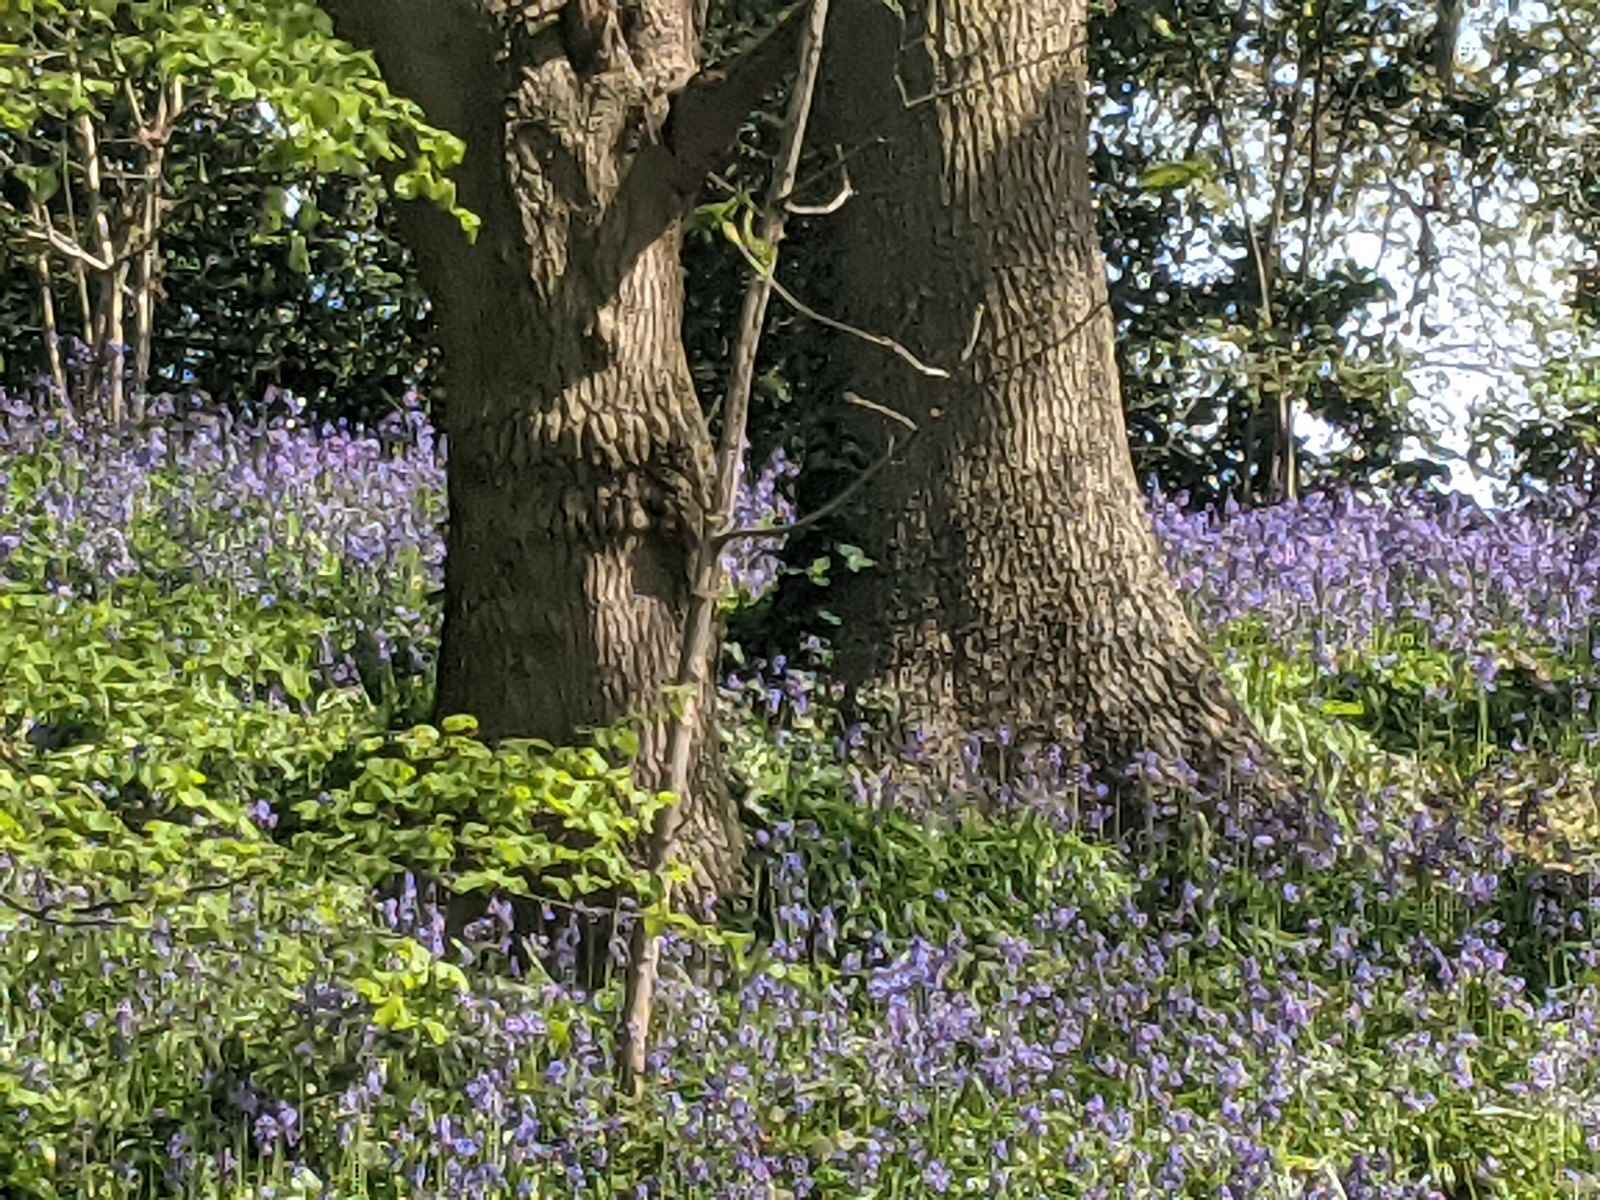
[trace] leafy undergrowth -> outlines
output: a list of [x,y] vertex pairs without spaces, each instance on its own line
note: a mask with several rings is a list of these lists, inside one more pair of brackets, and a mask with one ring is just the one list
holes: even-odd
[[724,689],[729,759],[752,825],[751,890],[721,914],[720,938],[692,926],[669,942],[648,1084],[637,1101],[614,1091],[611,1053],[620,982],[579,928],[588,895],[616,906],[614,948],[652,895],[621,853],[656,804],[628,782],[625,731],[580,748],[478,744],[466,719],[423,727],[435,633],[441,469],[427,426],[413,418],[376,432],[184,425],[119,440],[51,428],[15,412],[0,438],[0,1194],[23,1196],[1121,1197],[1563,1197],[1600,1188],[1600,977],[1594,944],[1592,630],[1600,572],[1585,511],[1490,515],[1467,508],[1322,502],[1219,521],[1156,508],[1172,564],[1247,706],[1328,799],[1318,814],[1201,809],[1186,801],[1180,764],[1144,764],[1146,816],[1109,812],[1098,785],[1048,753],[1009,761],[1006,776],[958,780],[936,816],[896,799],[893,763],[866,761],[829,711],[821,663],[743,663]]

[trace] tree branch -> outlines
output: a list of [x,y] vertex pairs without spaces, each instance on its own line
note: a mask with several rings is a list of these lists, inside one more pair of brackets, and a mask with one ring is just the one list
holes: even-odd
[[886,335],[877,334],[823,314],[799,299],[778,282],[769,268],[765,267],[751,254],[741,241],[735,245],[747,263],[758,276],[769,281],[773,291],[800,314],[826,327],[888,350],[914,368],[918,373],[931,378],[950,378],[950,370],[923,362],[916,354],[896,340]]
[[[0,904],[22,915],[46,925],[63,928],[76,927],[117,928],[124,923],[123,919],[111,914],[117,910],[153,903],[149,895],[129,897],[125,899],[109,899],[79,906],[29,906],[0,890]],[[253,875],[244,874],[208,883],[199,884],[183,889],[182,895],[186,898],[230,889],[251,881]],[[56,916],[58,908],[68,916]]]
[[725,154],[743,124],[775,82],[786,74],[795,56],[812,6],[812,0],[803,0],[787,9],[775,27],[748,46],[732,62],[698,73],[675,98],[665,128],[665,139],[678,165],[681,183],[692,183],[691,194]]
[[894,435],[890,434],[885,452],[855,477],[847,486],[816,510],[789,524],[770,527],[747,527],[728,530],[713,539],[713,546],[719,551],[732,541],[745,538],[762,539],[786,537],[810,527],[841,509],[894,459],[900,450],[909,449],[922,431],[904,416],[846,393],[846,401],[887,415],[909,426],[913,432],[902,446],[897,444]]
[[931,102],[975,90],[987,88],[1005,78],[1038,66],[1042,66],[1086,48],[1089,40],[1085,37],[1074,41],[1059,49],[1024,60],[1013,62],[980,77],[929,91],[913,97],[907,92],[903,78],[896,72],[895,81],[904,109],[911,110]]
[[820,205],[802,205],[786,199],[785,208],[790,215],[803,216],[813,216],[830,215],[840,209],[855,193],[847,172],[845,172],[840,190],[831,201]]

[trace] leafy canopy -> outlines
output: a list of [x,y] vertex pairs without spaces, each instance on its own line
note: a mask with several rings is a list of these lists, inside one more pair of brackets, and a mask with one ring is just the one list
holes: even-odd
[[[427,123],[419,106],[389,91],[371,54],[338,39],[326,14],[308,0],[219,0],[201,5],[171,0],[0,0],[0,128],[23,138],[42,125],[83,114],[99,115],[120,99],[131,78],[181,79],[222,100],[265,106],[286,131],[264,148],[272,166],[310,168],[327,173],[357,173],[398,163],[391,185],[401,198],[423,197],[451,211],[471,238],[479,220],[456,202],[455,184],[445,174],[462,160],[465,148],[457,137]],[[47,169],[25,180],[38,195],[60,185]]]

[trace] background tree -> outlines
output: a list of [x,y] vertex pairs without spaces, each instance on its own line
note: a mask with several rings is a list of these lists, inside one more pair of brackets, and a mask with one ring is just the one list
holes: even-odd
[[[374,178],[269,165],[262,150],[285,131],[250,104],[189,104],[168,145],[163,187],[175,202],[163,213],[157,274],[148,282],[154,307],[146,342],[149,362],[133,354],[127,377],[135,406],[142,391],[199,394],[216,405],[242,411],[259,407],[272,389],[293,392],[312,419],[376,420],[415,390],[435,406],[443,402],[435,387],[438,352],[432,341],[432,318],[409,255],[392,231],[392,202]],[[21,393],[39,376],[51,378],[50,346],[93,333],[81,322],[75,274],[51,268],[48,307],[37,281],[36,268],[0,274],[0,317],[9,336],[0,348],[5,385]],[[56,314],[57,342],[50,342],[40,318]],[[59,193],[46,203],[60,225],[65,201]],[[73,377],[81,391],[89,387],[86,371]],[[28,211],[23,195],[12,214]]]
[[269,168],[260,149],[282,133],[250,105],[196,110],[194,121],[178,132],[170,151],[172,187],[186,201],[169,216],[163,239],[162,279],[156,306],[151,391],[198,389],[223,406],[259,405],[269,388],[291,391],[314,418],[375,420],[415,389],[434,402],[438,352],[432,341],[432,317],[409,254],[393,232],[393,202],[373,176]]
[[1600,283],[1600,83],[1591,67],[1600,56],[1600,9],[1590,0],[1578,0],[1499,27],[1493,69],[1475,77],[1497,102],[1492,130],[1507,171],[1522,183],[1524,203],[1491,232],[1496,245],[1518,247],[1524,266],[1521,278],[1544,299],[1538,306],[1513,297],[1505,313],[1525,328],[1533,351],[1516,364],[1527,387],[1489,393],[1475,420],[1472,451],[1475,463],[1510,480],[1507,497],[1567,486],[1592,499],[1600,483]]
[[1246,755],[1265,761],[1249,723],[1234,703],[1164,572],[1127,451],[1105,278],[1090,193],[1085,75],[1087,5],[1081,0],[945,8],[908,3],[902,16],[873,0],[844,0],[834,12],[820,103],[823,143],[845,146],[858,196],[835,217],[842,311],[851,323],[908,341],[950,373],[934,379],[870,348],[841,347],[842,385],[911,417],[925,432],[914,448],[868,487],[856,526],[877,569],[837,580],[844,620],[840,666],[859,687],[888,686],[903,720],[945,739],[959,731],[1010,725],[1023,737],[1081,740],[1089,762],[1115,769],[1146,748],[1220,775]]
[[[1286,493],[1291,460],[1306,489],[1338,482],[1399,483],[1439,475],[1452,453],[1435,442],[1442,420],[1426,406],[1460,384],[1429,370],[1502,354],[1509,317],[1527,322],[1520,336],[1536,343],[1562,326],[1533,267],[1555,227],[1583,223],[1581,131],[1594,128],[1596,109],[1587,71],[1570,69],[1595,49],[1582,12],[1490,3],[1475,8],[1463,43],[1460,4],[1346,2],[1225,5],[1206,0],[1162,0],[1154,4],[1097,6],[1091,21],[1090,65],[1097,96],[1091,147],[1136,469],[1169,491],[1187,491],[1196,502],[1269,500]],[[1516,363],[1478,361],[1479,366],[1513,373]]]
[[[27,324],[38,330],[38,359],[58,395],[67,392],[60,338],[73,330],[91,349],[84,396],[116,420],[125,415],[127,385],[140,397],[157,365],[170,371],[168,383],[194,382],[185,363],[164,362],[156,350],[166,262],[162,244],[176,214],[238,222],[238,195],[208,176],[207,157],[218,176],[251,173],[257,221],[280,225],[287,191],[266,186],[285,175],[311,185],[319,175],[364,171],[369,163],[415,157],[401,176],[412,190],[422,190],[470,227],[471,216],[453,203],[450,183],[442,177],[460,147],[421,122],[419,109],[388,94],[369,59],[351,55],[330,36],[327,18],[312,4],[238,0],[215,6],[178,5],[167,0],[121,3],[45,0],[0,12],[0,81],[1,255],[24,272],[7,271],[5,295],[13,311],[24,276],[35,308]],[[240,282],[240,257],[210,246],[195,268]],[[302,230],[288,234],[285,273],[307,275],[312,264]],[[206,311],[222,319],[262,309],[270,283],[267,292],[231,312]],[[301,210],[303,227],[319,211],[309,185]],[[168,334],[193,332],[168,314]],[[267,113],[279,132],[262,137]]]

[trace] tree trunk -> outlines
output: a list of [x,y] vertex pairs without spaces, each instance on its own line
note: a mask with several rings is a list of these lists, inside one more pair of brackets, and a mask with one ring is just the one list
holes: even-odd
[[[341,35],[373,50],[391,87],[420,101],[431,121],[463,137],[469,150],[457,177],[460,202],[483,218],[481,235],[470,247],[450,216],[421,203],[404,206],[401,221],[437,310],[446,369],[443,426],[448,438],[449,520],[445,616],[436,705],[440,713],[471,712],[486,737],[531,736],[553,741],[648,710],[664,715],[662,688],[673,680],[691,594],[694,553],[711,505],[712,445],[682,351],[678,224],[717,145],[726,146],[736,128],[671,110],[674,98],[704,98],[693,87],[698,41],[688,0],[652,0],[624,14],[602,0],[571,0],[556,20],[511,29],[498,0],[328,0]],[[714,767],[715,739],[701,722],[682,850],[704,888],[727,887],[741,850],[737,821]],[[647,720],[636,778],[646,788],[666,786],[665,720]],[[683,118],[669,149],[668,114]]]
[[97,307],[92,324],[86,326],[92,353],[88,390],[91,403],[98,403],[102,382],[106,391],[105,416],[117,426],[124,420],[124,374],[125,344],[123,292],[126,280],[125,266],[115,262],[115,251],[102,186],[101,150],[93,119],[88,113],[79,113],[75,123],[83,165],[88,224],[94,251],[106,268],[96,272],[98,288]]
[[[862,505],[864,547],[878,567],[833,581],[845,620],[840,665],[855,683],[893,688],[904,723],[932,732],[948,754],[953,734],[1008,725],[1021,737],[1071,740],[1079,732],[1088,761],[1113,769],[1147,748],[1219,774],[1240,753],[1261,758],[1256,735],[1227,690],[1165,572],[1131,465],[1113,356],[1112,323],[1089,186],[1086,139],[1085,0],[994,0],[985,4],[906,0],[903,19],[880,0],[836,0],[821,101],[821,141],[845,147],[858,196],[837,216],[843,308],[853,325],[891,335],[953,371],[951,380],[930,380],[860,342],[842,351],[856,392],[908,415],[925,430],[904,461],[877,475]],[[885,436],[864,423],[863,439]]]

